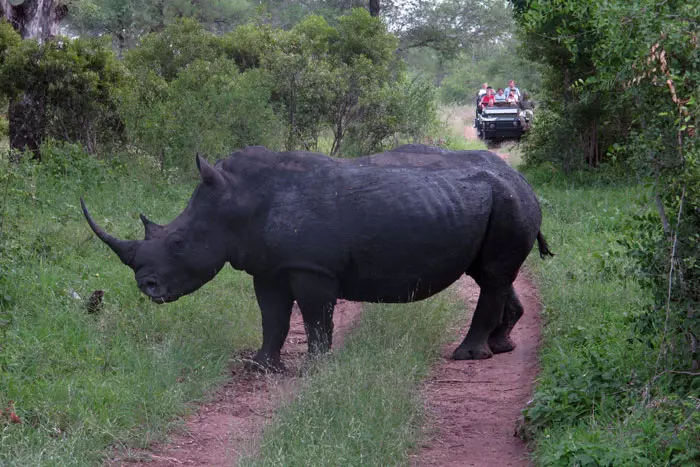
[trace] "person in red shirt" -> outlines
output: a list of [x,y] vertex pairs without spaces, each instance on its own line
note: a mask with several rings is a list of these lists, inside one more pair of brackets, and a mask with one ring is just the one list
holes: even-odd
[[495,95],[492,87],[488,87],[487,89],[487,93],[482,97],[480,104],[480,106],[482,109],[487,106],[493,106],[495,101]]

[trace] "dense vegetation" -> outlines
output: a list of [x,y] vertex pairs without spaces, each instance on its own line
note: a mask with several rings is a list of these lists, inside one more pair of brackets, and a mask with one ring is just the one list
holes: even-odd
[[551,166],[525,169],[525,173],[540,196],[544,213],[544,228],[558,255],[546,264],[536,259],[528,264],[536,275],[543,304],[543,341],[539,381],[533,398],[524,412],[525,421],[518,433],[533,443],[536,464],[544,466],[589,466],[696,465],[699,459],[700,419],[697,382],[694,391],[686,374],[661,374],[655,365],[663,338],[657,329],[649,329],[647,313],[654,303],[653,290],[645,289],[634,273],[635,259],[627,255],[620,241],[630,229],[629,219],[648,209],[645,199],[648,189],[630,180],[625,181],[599,173],[579,173],[567,175]]
[[396,42],[381,21],[360,8],[338,19],[334,27],[320,16],[309,16],[288,31],[260,24],[241,25],[228,34],[214,35],[192,19],[177,20],[160,31],[141,37],[139,45],[127,51],[120,61],[104,39],[55,39],[40,44],[35,41],[21,41],[8,23],[0,24],[0,91],[12,102],[26,95],[39,96],[45,110],[36,124],[40,141],[54,138],[83,144],[92,152],[108,153],[110,142],[128,147],[135,158],[145,155],[155,158],[163,169],[186,166],[197,151],[219,157],[236,147],[254,144],[291,149],[318,149],[320,144],[333,155],[365,153],[385,146],[396,136],[417,140],[435,123],[434,90],[429,83],[408,76],[400,59],[395,56]]
[[[555,308],[547,316],[565,335],[549,334],[544,353],[544,377],[526,418],[536,442],[540,461],[546,465],[695,465],[700,460],[698,422],[700,395],[698,341],[700,334],[700,191],[700,150],[696,135],[700,86],[699,5],[695,2],[533,0],[513,2],[526,56],[543,64],[544,110],[538,112],[537,123],[526,144],[524,156],[528,166],[544,166],[555,173],[563,171],[573,187],[582,170],[600,172],[592,177],[609,181],[579,198],[593,197],[599,207],[582,226],[566,212],[560,197],[548,199],[559,223],[549,228],[564,230],[569,223],[576,225],[576,234],[563,232],[562,247],[567,252],[584,237],[594,256],[579,256],[555,276],[543,270],[545,301]],[[617,296],[605,295],[607,303],[592,303],[573,284],[597,282],[592,277],[615,287]],[[646,188],[634,197],[619,187],[641,182]],[[567,302],[576,303],[576,311],[598,315],[581,321]],[[640,287],[629,300],[625,298],[630,287]],[[553,285],[566,288],[566,295],[551,290]],[[593,220],[609,218],[601,229]],[[565,322],[580,323],[580,329],[571,329]],[[610,193],[617,193],[619,201],[609,200]]]

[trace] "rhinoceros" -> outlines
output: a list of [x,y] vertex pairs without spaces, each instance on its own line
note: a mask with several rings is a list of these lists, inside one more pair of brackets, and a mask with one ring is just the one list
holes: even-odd
[[337,300],[400,303],[420,300],[442,291],[466,272],[480,287],[480,295],[468,334],[451,356],[455,359],[484,359],[516,347],[509,334],[524,311],[512,285],[536,240],[541,257],[552,255],[540,230],[541,212],[537,197],[525,179],[498,156],[488,151],[448,151],[421,145],[408,145],[380,154],[354,159],[336,159],[310,152],[274,152],[262,147],[247,147],[212,165],[197,154],[196,161],[201,179],[184,211],[168,225],[159,225],[140,215],[145,228],[145,240],[120,240],[108,234],[95,223],[81,198],[84,215],[95,234],[116,253],[123,263],[133,269],[139,289],[156,303],[167,303],[193,292],[215,277],[226,263],[253,276],[255,294],[262,314],[263,342],[253,361],[262,368],[276,370],[283,368],[280,352],[289,329],[290,314],[295,300],[301,310],[307,334],[309,354],[328,352],[332,342],[333,312]]

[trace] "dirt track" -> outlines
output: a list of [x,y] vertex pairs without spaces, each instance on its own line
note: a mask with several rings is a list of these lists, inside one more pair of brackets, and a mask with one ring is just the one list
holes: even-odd
[[[413,466],[469,466],[488,467],[529,466],[528,452],[524,442],[515,436],[515,424],[531,396],[538,369],[537,354],[540,336],[540,303],[534,285],[522,271],[514,285],[525,311],[524,315],[514,328],[512,336],[517,346],[515,350],[484,361],[454,361],[449,359],[451,352],[461,341],[468,329],[467,323],[458,331],[454,341],[443,349],[444,358],[435,368],[422,390],[429,422],[426,428],[428,439],[413,459]],[[470,277],[461,277],[456,291],[473,313],[480,290]],[[462,123],[465,139],[477,140],[476,130],[468,119],[474,109],[464,108],[451,114],[452,128],[458,128]],[[497,153],[506,161],[510,161],[510,153],[496,149]]]
[[[455,336],[455,340],[443,349],[444,358],[433,371],[422,391],[429,419],[428,438],[412,462],[417,466],[471,466],[486,467],[529,466],[528,453],[525,443],[515,436],[515,424],[523,407],[528,403],[537,371],[537,350],[539,342],[539,302],[532,282],[522,272],[514,284],[526,312],[513,330],[512,336],[517,345],[513,352],[497,355],[488,360],[476,361],[455,361],[449,359],[449,355],[460,342],[469,327],[465,324]],[[463,276],[458,283],[457,293],[467,304],[470,311],[474,311],[479,292],[478,286],[469,278]]]

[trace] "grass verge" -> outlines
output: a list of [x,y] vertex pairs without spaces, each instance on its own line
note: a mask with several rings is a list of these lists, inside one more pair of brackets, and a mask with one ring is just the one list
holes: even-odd
[[426,376],[431,364],[438,356],[438,350],[448,334],[444,331],[455,323],[458,317],[464,317],[464,306],[448,294],[442,294],[429,300],[406,305],[369,305],[365,307],[359,327],[347,338],[344,350],[323,360],[323,364],[314,369],[304,384],[304,391],[287,406],[280,409],[272,425],[265,431],[258,458],[244,460],[241,465],[256,466],[293,466],[312,465],[335,466],[362,465],[407,465],[409,452],[419,438],[423,404],[417,391],[417,384]]
[[[74,146],[46,147],[42,164],[26,162],[16,166],[1,160],[0,187],[0,332],[0,410],[12,402],[21,424],[0,417],[0,466],[83,466],[99,464],[108,445],[143,445],[162,438],[176,416],[185,412],[188,402],[201,398],[208,388],[220,381],[230,355],[241,347],[254,347],[259,341],[259,315],[248,277],[227,269],[195,295],[166,306],[154,305],[136,289],[132,272],[121,264],[114,254],[93,235],[79,211],[79,198],[84,195],[94,217],[110,232],[123,238],[144,238],[137,213],[144,211],[155,221],[170,221],[185,205],[197,181],[177,179],[149,167],[128,167],[116,161],[104,163],[87,156]],[[86,313],[85,300],[97,289],[104,290],[104,307],[97,314]]]
[[603,174],[581,173],[566,178],[549,166],[526,170],[526,174],[541,198],[544,214],[543,230],[557,256],[548,262],[532,261],[529,266],[537,278],[543,303],[543,341],[539,382],[532,402],[525,411],[525,434],[532,438],[537,465],[546,466],[624,466],[697,465],[700,460],[700,395],[697,390],[679,390],[680,386],[649,384],[653,377],[657,350],[655,340],[643,331],[644,313],[652,304],[652,296],[640,287],[634,277],[620,272],[634,271],[634,265],[616,241],[624,236],[629,216],[644,212],[647,208],[643,201],[644,189],[631,183],[607,183]]

